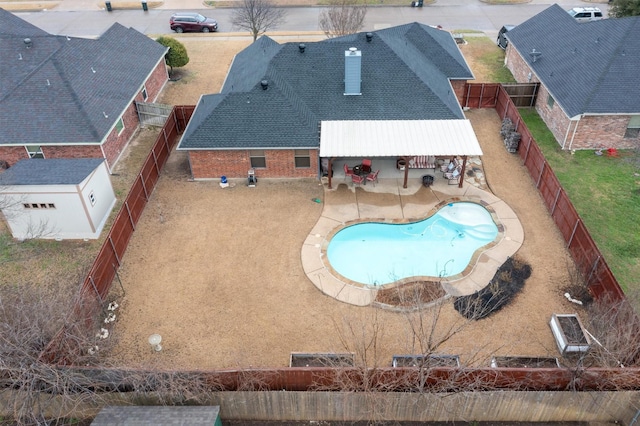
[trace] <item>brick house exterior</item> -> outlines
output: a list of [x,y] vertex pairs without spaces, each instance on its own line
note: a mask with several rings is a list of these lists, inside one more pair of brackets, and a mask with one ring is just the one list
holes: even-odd
[[[278,43],[267,37],[263,36],[236,56],[220,94],[204,95],[197,106],[177,149],[187,151],[193,179],[244,178],[252,167],[259,178],[318,178],[321,174],[320,142],[321,122],[327,120],[465,120],[460,101],[464,98],[466,81],[474,78],[450,33],[418,23],[413,23],[375,32],[360,33],[313,43]],[[353,93],[349,92],[351,86],[358,88]],[[352,81],[352,73],[359,74]]]
[[[584,23],[578,23],[556,4],[508,32],[506,36],[509,40],[505,62],[517,82],[540,82],[535,109],[553,134],[561,148],[566,150],[611,148],[622,149],[634,149],[640,147],[640,95],[637,83],[637,71],[640,67],[638,55],[624,55],[625,49],[637,51],[640,46],[640,17],[613,19]],[[556,31],[548,31],[549,26]]]
[[22,159],[35,158],[103,158],[110,171],[139,126],[135,101],[154,102],[168,80],[168,72],[164,61],[165,47],[134,30],[115,24],[96,40],[51,35],[8,12],[0,9],[0,25],[4,28],[0,40],[5,47],[0,51],[0,68],[11,67],[11,77],[1,69],[4,81],[0,89],[0,128],[7,129],[0,134],[0,159],[10,166]]

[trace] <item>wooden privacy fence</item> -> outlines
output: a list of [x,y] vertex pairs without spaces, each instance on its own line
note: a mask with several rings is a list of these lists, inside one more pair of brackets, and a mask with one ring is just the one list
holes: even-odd
[[563,237],[578,269],[584,277],[595,298],[599,299],[606,296],[613,302],[624,300],[625,296],[622,290],[569,198],[522,119],[516,107],[507,92],[501,87],[498,91],[495,108],[502,119],[509,117],[515,125],[515,130],[521,134],[521,140],[518,150],[519,154],[537,187],[551,216]]

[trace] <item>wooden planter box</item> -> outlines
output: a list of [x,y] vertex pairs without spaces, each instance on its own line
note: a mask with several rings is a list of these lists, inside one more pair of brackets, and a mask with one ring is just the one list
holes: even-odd
[[560,367],[559,363],[557,358],[547,357],[529,357],[507,356],[497,356],[492,358],[491,363],[491,368],[556,368]]
[[290,354],[290,367],[349,367],[354,366],[354,353],[300,353],[294,352]]
[[591,342],[581,322],[576,314],[553,314],[550,321],[550,326],[560,352],[563,356],[568,354],[583,353],[589,350]]
[[392,367],[458,367],[460,366],[458,355],[437,355],[433,354],[426,357],[423,355],[394,355],[392,359]]

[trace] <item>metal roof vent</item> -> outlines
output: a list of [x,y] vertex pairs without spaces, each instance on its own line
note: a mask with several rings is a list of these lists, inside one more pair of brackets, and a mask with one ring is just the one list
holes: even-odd
[[367,32],[366,35],[366,40],[367,42],[371,42],[373,38],[373,34],[371,32]]
[[263,90],[267,90],[268,88],[268,80],[264,79],[266,80],[261,80],[261,82],[260,83]]
[[535,50],[533,47],[532,52],[529,53],[529,54],[532,59],[532,63],[533,61],[535,63],[538,58],[542,56],[542,53]]
[[299,49],[300,53],[304,53],[306,48],[306,45],[304,43],[300,43],[298,47],[299,47]]
[[347,51],[345,51],[345,90],[344,95],[361,95],[361,52],[356,47],[352,47]]
[[31,48],[33,43],[32,44],[32,40],[30,38],[26,38],[25,37],[24,42],[27,48]]

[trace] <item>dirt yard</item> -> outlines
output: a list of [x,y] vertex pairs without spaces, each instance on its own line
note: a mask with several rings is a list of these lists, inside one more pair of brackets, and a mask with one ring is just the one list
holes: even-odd
[[[306,278],[300,262],[300,247],[322,212],[323,205],[312,201],[315,197],[326,200],[323,186],[314,180],[261,180],[255,189],[240,183],[223,191],[216,182],[190,182],[186,155],[174,152],[134,235],[119,274],[124,293],[116,283],[112,295],[122,305],[114,331],[117,343],[110,360],[117,364],[183,368],[287,367],[291,352],[355,352],[360,355],[369,342],[376,341],[367,358],[370,365],[390,365],[392,355],[422,352],[412,328],[417,324],[415,315],[351,306],[324,295]],[[516,155],[506,153],[499,136],[500,119],[493,110],[475,110],[468,113],[484,151],[483,162],[489,189],[508,203],[522,220],[526,240],[518,255],[532,266],[533,274],[513,304],[486,319],[466,325],[462,330],[436,349],[438,353],[459,354],[462,364],[487,366],[491,355],[559,356],[548,323],[552,313],[572,313],[578,310],[563,297],[563,288],[571,283],[567,268],[569,256],[535,188]],[[218,92],[234,53],[248,45],[251,40],[224,41],[215,37],[180,37],[192,60],[183,70],[179,81],[168,83],[160,102],[174,104],[195,104],[202,93]],[[463,320],[448,301],[440,310],[431,309],[422,318],[428,323],[438,318],[437,335],[463,324]],[[155,332],[163,337],[163,352],[154,354],[146,339]],[[461,47],[478,80],[483,82],[482,70],[473,68],[477,60]],[[343,184],[334,193],[349,191]]]

